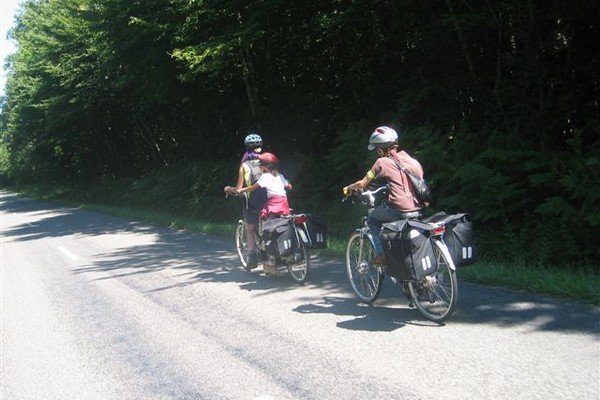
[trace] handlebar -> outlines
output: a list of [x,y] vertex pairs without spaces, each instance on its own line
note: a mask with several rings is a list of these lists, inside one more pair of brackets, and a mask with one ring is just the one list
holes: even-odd
[[[225,195],[226,199],[229,195],[231,195],[235,197],[246,197],[247,199],[248,193],[246,192],[242,193],[225,191]],[[230,188],[233,189],[234,187],[227,186],[226,188]]]
[[388,185],[383,185],[376,189],[370,190],[357,190],[349,194],[347,194],[342,198],[342,202],[346,201],[353,196],[361,200],[361,201],[365,201],[370,205],[374,204],[375,200],[375,196],[374,195],[382,191],[388,190]]

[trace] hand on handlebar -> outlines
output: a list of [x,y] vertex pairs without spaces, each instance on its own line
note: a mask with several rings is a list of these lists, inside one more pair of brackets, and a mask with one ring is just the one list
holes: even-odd
[[360,191],[360,189],[354,189],[350,188],[350,185],[347,186],[342,188],[343,197],[342,202],[344,202],[350,198],[354,193]]
[[345,186],[347,187],[342,188],[342,192],[345,197],[349,197],[350,196],[355,192],[361,190],[359,189],[354,189],[350,187],[352,185]]
[[378,188],[373,190],[369,190],[358,188],[354,189],[349,186],[353,186],[350,185],[343,188],[342,191],[344,195],[342,202],[344,202],[350,198],[357,199],[368,204],[374,205],[375,201],[374,195],[378,193],[383,191],[388,190],[388,185],[383,185]]
[[225,186],[224,189],[225,194],[227,195],[231,194],[235,195],[239,195],[239,191],[234,187],[230,186]]

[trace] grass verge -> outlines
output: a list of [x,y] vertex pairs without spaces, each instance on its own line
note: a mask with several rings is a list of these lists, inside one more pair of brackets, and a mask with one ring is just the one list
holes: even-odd
[[[485,285],[505,287],[600,306],[600,278],[592,268],[583,267],[578,270],[549,268],[520,262],[483,261],[474,265],[458,269],[459,282],[464,281]],[[45,190],[33,187],[13,187],[8,190],[40,199],[56,201],[84,209],[102,212],[135,220],[157,224],[177,229],[182,229],[233,238],[236,227],[235,223],[208,222],[200,218],[145,209],[139,206],[119,206],[97,201],[83,201],[69,191],[53,190]],[[341,258],[345,256],[346,237],[334,237],[328,238],[328,248],[320,253],[328,256]]]
[[518,262],[513,263],[489,262],[484,261],[458,269],[458,280],[493,286],[501,286],[554,297],[574,300],[594,305],[600,306],[600,277],[588,268],[582,268],[575,270],[562,270]]

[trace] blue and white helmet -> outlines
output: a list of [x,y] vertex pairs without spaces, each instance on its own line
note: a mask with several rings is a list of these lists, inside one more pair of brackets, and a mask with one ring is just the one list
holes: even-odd
[[252,148],[261,147],[263,142],[261,137],[257,134],[251,133],[246,136],[244,140],[244,145],[248,148]]
[[393,129],[386,126],[382,126],[375,129],[375,130],[371,135],[369,141],[368,150],[371,151],[377,148],[387,149],[393,145],[398,143],[398,136],[397,132]]

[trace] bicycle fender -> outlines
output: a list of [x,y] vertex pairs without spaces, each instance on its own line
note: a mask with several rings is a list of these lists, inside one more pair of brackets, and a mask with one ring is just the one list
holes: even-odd
[[370,231],[365,229],[366,228],[358,228],[354,231],[357,233],[367,238],[374,247],[373,237]]
[[374,248],[374,242],[372,234],[369,230],[368,232],[364,233],[364,235],[370,242],[373,246]]
[[450,268],[454,271],[456,271],[456,268],[453,261],[448,249],[445,243],[444,243],[440,240],[434,240],[434,245],[436,245],[444,255],[446,258],[449,264]]
[[302,227],[295,226],[295,229],[297,233],[298,238],[305,246],[309,246],[309,248],[312,244],[309,237],[306,232],[304,228]]

